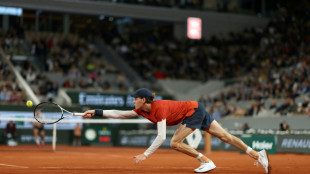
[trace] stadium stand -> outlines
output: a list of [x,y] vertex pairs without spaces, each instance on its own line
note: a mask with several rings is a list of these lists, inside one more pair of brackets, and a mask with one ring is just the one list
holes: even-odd
[[[7,61],[2,58],[1,57],[0,66],[0,102],[3,104],[11,103],[12,104],[22,104],[27,101],[27,97],[25,91],[21,89],[19,85],[16,80],[16,78],[9,65]],[[14,32],[16,31],[11,29],[8,31],[0,30],[1,36],[1,46],[4,51],[9,55],[23,55],[24,51],[22,48],[22,42],[19,38],[19,37],[21,33]]]
[[[222,91],[213,99],[213,103],[223,103],[225,106],[228,103],[233,103],[244,110],[242,115],[253,116],[252,110],[248,104],[252,99],[256,111],[254,115],[265,112],[268,116],[273,115],[291,115],[296,112],[297,105],[302,106],[302,110],[308,110],[306,104],[302,105],[303,100],[308,98],[309,88],[309,49],[304,46],[309,44],[309,33],[308,35],[309,16],[306,10],[302,8],[298,8],[298,12],[288,9],[287,13],[281,14],[278,19],[273,21],[263,30],[266,30],[260,40],[260,49],[250,57],[256,61],[251,63],[259,66],[252,66],[253,69],[238,83]],[[271,101],[276,101],[275,105],[275,110],[269,109]],[[202,96],[201,100],[208,100],[209,97]],[[307,112],[302,113],[298,111],[301,114],[306,114]]]

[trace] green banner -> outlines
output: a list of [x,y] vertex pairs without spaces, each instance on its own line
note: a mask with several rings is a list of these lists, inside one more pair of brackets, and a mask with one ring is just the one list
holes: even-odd
[[[246,144],[253,148],[254,150],[259,151],[260,151],[264,149],[270,154],[275,154],[276,152],[276,147],[275,140],[276,136],[272,135],[254,135],[244,134],[246,135],[242,135],[241,138],[244,142]],[[244,153],[243,151],[242,153]]]

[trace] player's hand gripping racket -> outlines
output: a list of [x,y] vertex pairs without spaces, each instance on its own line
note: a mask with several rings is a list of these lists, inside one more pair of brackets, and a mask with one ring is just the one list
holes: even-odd
[[76,113],[70,112],[66,110],[57,104],[50,102],[42,102],[35,107],[34,112],[34,118],[39,122],[45,124],[51,124],[56,123],[65,118],[71,116],[82,116],[85,114],[83,113]]

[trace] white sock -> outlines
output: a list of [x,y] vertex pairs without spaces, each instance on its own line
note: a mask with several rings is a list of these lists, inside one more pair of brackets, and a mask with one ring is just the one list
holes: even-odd
[[201,162],[203,162],[200,158],[203,156],[200,152],[196,158],[200,161],[199,162],[203,163]]

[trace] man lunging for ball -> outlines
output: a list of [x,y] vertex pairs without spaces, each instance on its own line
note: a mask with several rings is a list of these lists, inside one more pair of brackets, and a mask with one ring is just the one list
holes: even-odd
[[158,133],[156,138],[150,147],[145,152],[134,157],[134,162],[139,163],[147,159],[147,157],[155,151],[166,139],[166,126],[180,125],[173,136],[170,144],[173,149],[198,159],[201,164],[193,172],[202,173],[210,171],[216,168],[216,166],[211,159],[200,153],[193,148],[183,142],[186,137],[196,129],[200,129],[205,131],[218,138],[224,142],[230,144],[239,149],[247,153],[252,158],[258,161],[258,163],[262,165],[267,174],[270,172],[270,166],[267,153],[265,150],[258,152],[249,147],[240,139],[232,135],[222,128],[216,120],[210,115],[206,111],[203,105],[195,101],[182,101],[160,100],[153,101],[155,94],[144,88],[142,88],[133,93],[135,109],[130,111],[110,110],[102,110],[98,109],[94,110],[89,110],[85,112],[83,117],[88,118],[95,116],[101,116],[113,118],[124,118],[135,117],[140,115],[157,124]]

